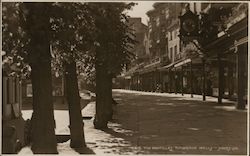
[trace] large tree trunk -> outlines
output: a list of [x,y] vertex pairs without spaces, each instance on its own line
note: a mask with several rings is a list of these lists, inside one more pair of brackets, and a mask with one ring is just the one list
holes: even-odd
[[28,53],[29,61],[31,68],[31,75],[33,94],[33,112],[32,117],[31,138],[32,144],[31,148],[34,154],[53,154],[57,153],[57,145],[55,133],[55,125],[53,107],[52,87],[51,66],[50,45],[48,36],[49,24],[49,17],[44,15],[44,12],[48,11],[48,4],[42,3],[35,3],[37,4],[29,3],[24,4],[28,11],[28,15],[26,17],[26,29],[27,33],[31,40],[30,40]]
[[84,134],[84,128],[83,130],[84,124],[82,118],[80,102],[79,90],[78,85],[77,75],[76,70],[76,62],[72,62],[70,63],[64,63],[65,70],[65,74],[66,88],[65,86],[66,92],[66,96],[68,104],[69,109],[70,123],[70,131],[71,139],[70,146],[73,148],[79,148],[84,147],[86,146]]
[[106,87],[105,81],[107,74],[105,69],[103,65],[100,65],[96,64],[96,112],[94,121],[94,125],[96,129],[103,129],[107,128],[108,118],[107,120],[106,102],[106,90],[105,85]]
[[[55,131],[54,132],[55,125],[53,107],[52,93],[52,89],[51,66],[50,61],[49,59],[47,60],[42,60],[32,63],[31,66],[32,69],[31,74],[33,94],[33,103],[32,126],[32,135],[31,133],[32,141],[32,146],[31,148],[34,154],[41,154],[45,153],[49,154],[57,153],[57,147],[56,149],[57,144],[56,140]],[[40,50],[44,50],[49,52],[49,47],[47,44],[47,46]]]

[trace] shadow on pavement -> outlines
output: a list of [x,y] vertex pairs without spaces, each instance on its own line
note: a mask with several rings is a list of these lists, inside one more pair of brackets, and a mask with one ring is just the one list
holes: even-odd
[[128,154],[124,151],[133,150],[132,154],[246,154],[247,144],[247,111],[229,111],[222,109],[217,109],[217,106],[235,106],[232,102],[220,104],[216,102],[197,100],[187,99],[180,97],[166,97],[146,95],[138,95],[127,93],[119,93],[113,92],[113,97],[119,104],[115,106],[114,115],[114,120],[109,125],[109,129],[105,130],[105,132],[127,143],[127,145],[120,144],[113,153],[116,154]]
[[80,154],[91,154],[92,155],[93,154],[94,156],[95,152],[93,150],[88,147],[84,147],[82,148],[75,148],[74,150]]
[[[65,102],[61,102],[57,103],[59,102],[54,102],[54,110],[68,110],[68,104]],[[33,109],[32,105],[32,101],[30,101],[32,100],[28,101],[27,100],[23,102],[22,106],[22,110],[31,110]],[[94,100],[82,99],[80,101],[81,107],[82,110],[86,105],[92,101]]]

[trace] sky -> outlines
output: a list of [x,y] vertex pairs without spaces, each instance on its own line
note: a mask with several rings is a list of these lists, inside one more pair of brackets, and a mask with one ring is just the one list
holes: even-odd
[[146,26],[147,24],[148,18],[146,14],[146,12],[154,8],[153,7],[152,5],[156,2],[154,1],[137,1],[135,2],[139,4],[137,5],[135,5],[132,10],[128,11],[128,15],[130,15],[132,17],[141,17],[142,19],[142,24],[143,22]]

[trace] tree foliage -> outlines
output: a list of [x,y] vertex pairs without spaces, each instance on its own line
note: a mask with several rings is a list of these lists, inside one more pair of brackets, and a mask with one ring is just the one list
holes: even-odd
[[96,113],[94,123],[95,128],[99,129],[103,129],[107,128],[108,121],[112,119],[113,110],[112,109],[112,79],[121,72],[124,66],[129,62],[133,55],[131,51],[135,42],[133,37],[132,32],[128,25],[128,17],[124,11],[131,8],[134,4],[118,3],[90,3],[90,9],[95,20],[96,33],[95,46],[95,55],[94,53],[95,66],[96,76],[95,74],[96,90]]
[[30,40],[28,38],[26,33],[23,28],[23,24],[21,19],[19,18],[22,16],[22,12],[19,7],[22,4],[18,3],[3,3],[2,10],[2,43],[2,50],[3,48],[2,54],[2,58],[3,62],[2,62],[4,73],[7,76],[24,76],[22,77],[29,75],[30,69],[28,65],[27,64],[27,44],[28,46]]
[[91,3],[90,6],[92,14],[95,20],[96,32],[95,57],[95,61],[99,64],[105,65],[108,72],[114,76],[120,73],[122,69],[126,64],[130,62],[131,58],[134,56],[131,50],[136,42],[133,38],[133,34],[128,24],[128,20],[129,16],[126,14],[125,10],[131,9],[134,3],[128,3],[130,4],[122,3]]
[[[226,20],[230,15],[232,11],[231,12],[231,7],[219,7],[221,8],[211,7],[207,13],[201,13],[200,26],[200,31],[199,33],[200,37],[199,41],[202,46],[204,46],[210,42],[216,39],[217,37],[218,32],[225,31],[226,28],[225,23]],[[232,4],[227,4],[230,5]]]
[[[131,8],[134,4],[116,3],[47,3],[48,10],[47,8],[46,14],[50,19],[48,34],[51,44],[53,61],[52,62],[52,68],[56,71],[60,71],[62,68],[62,62],[65,61],[76,60],[78,67],[78,71],[86,73],[89,77],[93,77],[94,65],[96,60],[106,64],[110,72],[114,75],[116,75],[120,73],[125,64],[129,63],[133,55],[131,51],[134,43],[132,31],[127,24],[128,20],[128,17],[124,11]],[[9,74],[15,74],[19,75],[23,74],[26,76],[29,70],[29,66],[27,64],[32,60],[28,60],[28,51],[27,46],[30,40],[26,31],[30,29],[24,26],[25,18],[25,14],[28,10],[23,7],[23,3],[3,3],[3,52],[4,50],[3,63],[4,67]],[[96,59],[96,52],[101,48],[102,53],[100,59]],[[11,68],[13,64],[15,67]]]
[[[47,60],[46,68],[50,69],[50,62],[52,57],[52,70],[63,73],[68,71],[62,71],[64,64],[69,65],[72,63],[78,66],[78,71],[87,73],[92,79],[97,73],[96,67],[100,66],[104,75],[103,79],[109,81],[109,88],[103,89],[103,98],[106,91],[111,93],[112,85],[112,78],[119,74],[125,65],[129,63],[131,59],[134,55],[131,51],[135,42],[132,31],[129,27],[128,22],[128,17],[124,10],[130,9],[135,4],[119,3],[10,3],[6,5],[6,10],[4,20],[4,49],[6,52],[6,56],[11,56],[14,64],[18,64],[19,59],[23,61],[22,64],[28,63],[33,68],[39,70],[39,61],[42,65]],[[78,88],[74,85],[76,90],[71,89],[78,92]],[[48,78],[48,88],[50,86]],[[36,75],[32,78],[38,78]],[[38,89],[40,87],[37,82]],[[50,44],[50,51],[48,48]],[[78,78],[73,79],[77,81]],[[96,90],[101,89],[97,87]],[[72,103],[78,103],[76,101]],[[50,73],[45,74],[50,75]]]
[[92,52],[94,41],[94,29],[95,29],[92,16],[90,14],[88,9],[88,5],[85,3],[53,3],[53,10],[50,21],[51,25],[52,45],[54,61],[54,66],[53,66],[55,70],[60,70],[64,61],[69,62],[74,61],[78,62],[78,67],[80,71],[83,70],[89,66],[92,58]]

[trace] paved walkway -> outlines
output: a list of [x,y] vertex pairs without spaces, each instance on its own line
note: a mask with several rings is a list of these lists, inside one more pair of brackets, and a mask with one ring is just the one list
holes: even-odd
[[[95,103],[91,101],[82,111],[85,134],[85,138],[88,148],[98,155],[109,154],[221,154],[225,155],[232,154],[237,154],[246,155],[247,135],[247,111],[237,110],[234,107],[234,103],[224,100],[224,105],[218,105],[215,98],[208,97],[206,102],[201,101],[202,97],[197,95],[193,99],[188,95],[182,96],[179,94],[146,93],[133,91],[119,90],[113,90],[113,97],[119,104],[114,107],[114,117],[113,121],[109,123],[109,129],[104,131],[94,129],[93,123],[93,119],[95,112]],[[66,110],[62,111],[57,110],[55,113],[56,122],[57,126],[56,131],[57,134],[69,134],[68,124],[68,113]],[[78,154],[69,147],[69,141],[67,142],[58,144],[58,150],[60,154]],[[30,149],[25,148],[18,154],[31,154]],[[24,111],[23,118],[27,118],[31,115],[30,111]]]
[[172,94],[147,93],[119,90],[113,92],[114,99],[119,103],[115,108],[114,119],[109,125],[110,129],[106,131],[89,131],[94,127],[90,126],[86,126],[86,139],[89,147],[98,154],[99,153],[126,154],[246,154],[247,139],[247,110],[243,111],[235,110],[234,103],[224,100],[224,105],[218,105],[215,98],[209,97],[207,102],[200,101],[203,98],[196,95],[194,99],[187,95],[183,98],[179,93],[178,95]]

